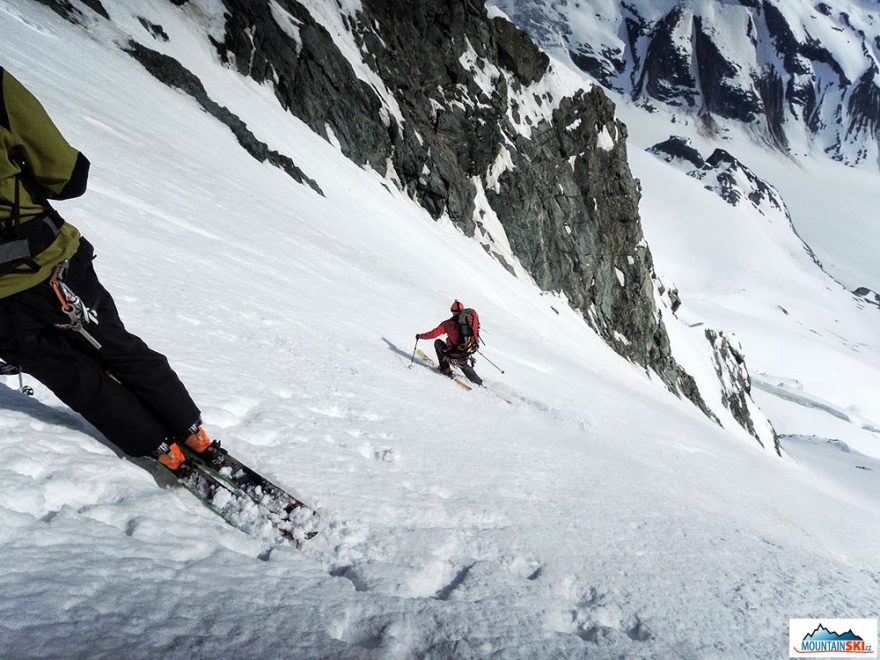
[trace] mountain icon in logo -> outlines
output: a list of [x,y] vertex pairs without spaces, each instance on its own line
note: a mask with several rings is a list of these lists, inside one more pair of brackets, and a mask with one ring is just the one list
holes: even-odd
[[820,624],[815,630],[804,637],[804,641],[821,641],[862,640],[863,638],[853,633],[851,629],[842,634],[829,630]]

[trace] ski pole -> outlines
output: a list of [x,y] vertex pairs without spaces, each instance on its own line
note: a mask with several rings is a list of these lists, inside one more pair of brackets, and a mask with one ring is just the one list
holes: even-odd
[[498,370],[499,370],[501,374],[505,374],[505,371],[499,367],[487,357],[482,352],[478,350],[477,353],[478,353],[490,364]]
[[19,391],[27,396],[34,396],[34,391],[32,387],[24,384],[23,380],[23,376],[20,370],[18,375],[19,381]]
[[419,339],[416,339],[413,352],[412,355],[410,364],[408,368],[411,368],[413,364],[415,355]]

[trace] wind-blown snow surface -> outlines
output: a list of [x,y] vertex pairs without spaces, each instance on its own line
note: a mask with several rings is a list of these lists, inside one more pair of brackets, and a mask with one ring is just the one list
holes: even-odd
[[[880,566],[878,462],[819,439],[789,438],[784,459],[759,449],[751,438],[722,430],[608,349],[564,303],[511,276],[477,245],[423,212],[376,175],[365,173],[277,107],[270,92],[212,65],[207,43],[189,61],[212,95],[242,117],[259,137],[295,160],[328,194],[325,199],[244,153],[231,134],[190,99],[161,85],[125,54],[99,43],[40,6],[0,0],[0,60],[42,99],[67,136],[93,160],[89,193],[61,209],[96,244],[99,271],[131,328],[168,355],[203,409],[208,428],[235,453],[322,509],[322,534],[300,550],[276,548],[229,528],[184,492],[159,488],[147,472],[119,456],[38,384],[35,400],[0,390],[0,656],[7,657],[579,657],[777,657],[785,655],[789,616],[875,616]],[[489,391],[463,392],[421,367],[406,369],[415,335],[442,319],[453,296],[481,310],[489,356],[507,370],[503,376],[480,360]],[[186,38],[169,2],[147,2],[173,40]]]

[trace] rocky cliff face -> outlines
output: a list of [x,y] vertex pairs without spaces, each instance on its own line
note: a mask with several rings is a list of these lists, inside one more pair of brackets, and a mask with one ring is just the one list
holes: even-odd
[[876,2],[817,3],[785,3],[778,0],[697,0],[685,3],[672,0],[633,0],[605,5],[600,13],[581,3],[555,3],[544,0],[492,0],[518,24],[528,30],[545,47],[570,59],[604,86],[628,95],[648,108],[664,103],[701,118],[711,127],[713,119],[724,119],[751,125],[782,150],[787,149],[793,130],[803,130],[833,157],[856,165],[877,156],[880,133],[880,9]]
[[[482,0],[420,0],[416,1],[362,0],[358,9],[338,9],[323,2],[223,0],[222,30],[210,37],[220,61],[260,83],[271,84],[281,105],[335,145],[354,162],[382,173],[437,218],[446,217],[515,275],[533,278],[542,289],[561,293],[618,353],[658,374],[671,390],[687,397],[714,419],[692,378],[675,361],[656,299],[651,255],[643,237],[638,212],[640,192],[627,164],[626,127],[615,118],[613,105],[597,86],[585,91],[578,81],[566,82],[527,35],[504,18],[488,16]],[[198,98],[201,86],[148,48],[130,43],[127,48],[157,77],[174,72],[166,82],[180,88],[182,79]],[[145,29],[159,49],[164,31],[148,19]],[[181,11],[204,12],[203,3],[175,0]]]
[[704,182],[706,188],[712,190],[733,207],[746,202],[763,215],[773,212],[784,214],[788,219],[789,215],[781,195],[774,187],[759,177],[748,167],[724,149],[716,148],[709,157],[704,159],[688,139],[673,135],[667,140],[651,147],[648,151],[683,170],[691,176]]
[[[544,290],[561,292],[620,354],[658,373],[672,390],[685,394],[706,411],[694,381],[676,364],[653,295],[651,255],[643,239],[638,213],[639,189],[628,168],[625,143],[626,127],[615,119],[613,105],[598,87],[559,99],[547,58],[524,33],[502,18],[489,19],[481,1],[447,2],[439,0],[411,2],[403,12],[399,2],[365,0],[360,11],[344,16],[344,28],[383,87],[377,91],[355,75],[328,34],[306,7],[292,0],[278,2],[289,18],[242,0],[224,0],[228,11],[225,38],[216,44],[223,60],[260,82],[272,80],[280,101],[319,133],[338,141],[344,153],[357,162],[388,174],[435,217],[446,216],[513,272],[527,272]],[[295,37],[282,28],[284,19],[297,27]]]
[[853,292],[859,302],[869,304],[874,306],[880,309],[880,294],[865,287],[860,287]]

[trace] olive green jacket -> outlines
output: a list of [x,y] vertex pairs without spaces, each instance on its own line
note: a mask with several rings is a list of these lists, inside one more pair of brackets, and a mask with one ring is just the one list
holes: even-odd
[[[50,209],[44,199],[65,199],[78,196],[85,192],[89,166],[89,160],[69,145],[37,99],[7,71],[0,67],[0,224],[8,223],[13,215],[16,176],[21,174],[24,163],[25,174],[20,178],[19,193],[20,222],[22,226]],[[40,269],[36,272],[23,268],[0,276],[0,298],[4,298],[32,287],[49,278],[54,266],[72,256],[79,246],[80,231],[66,222],[54,242],[32,259]]]

